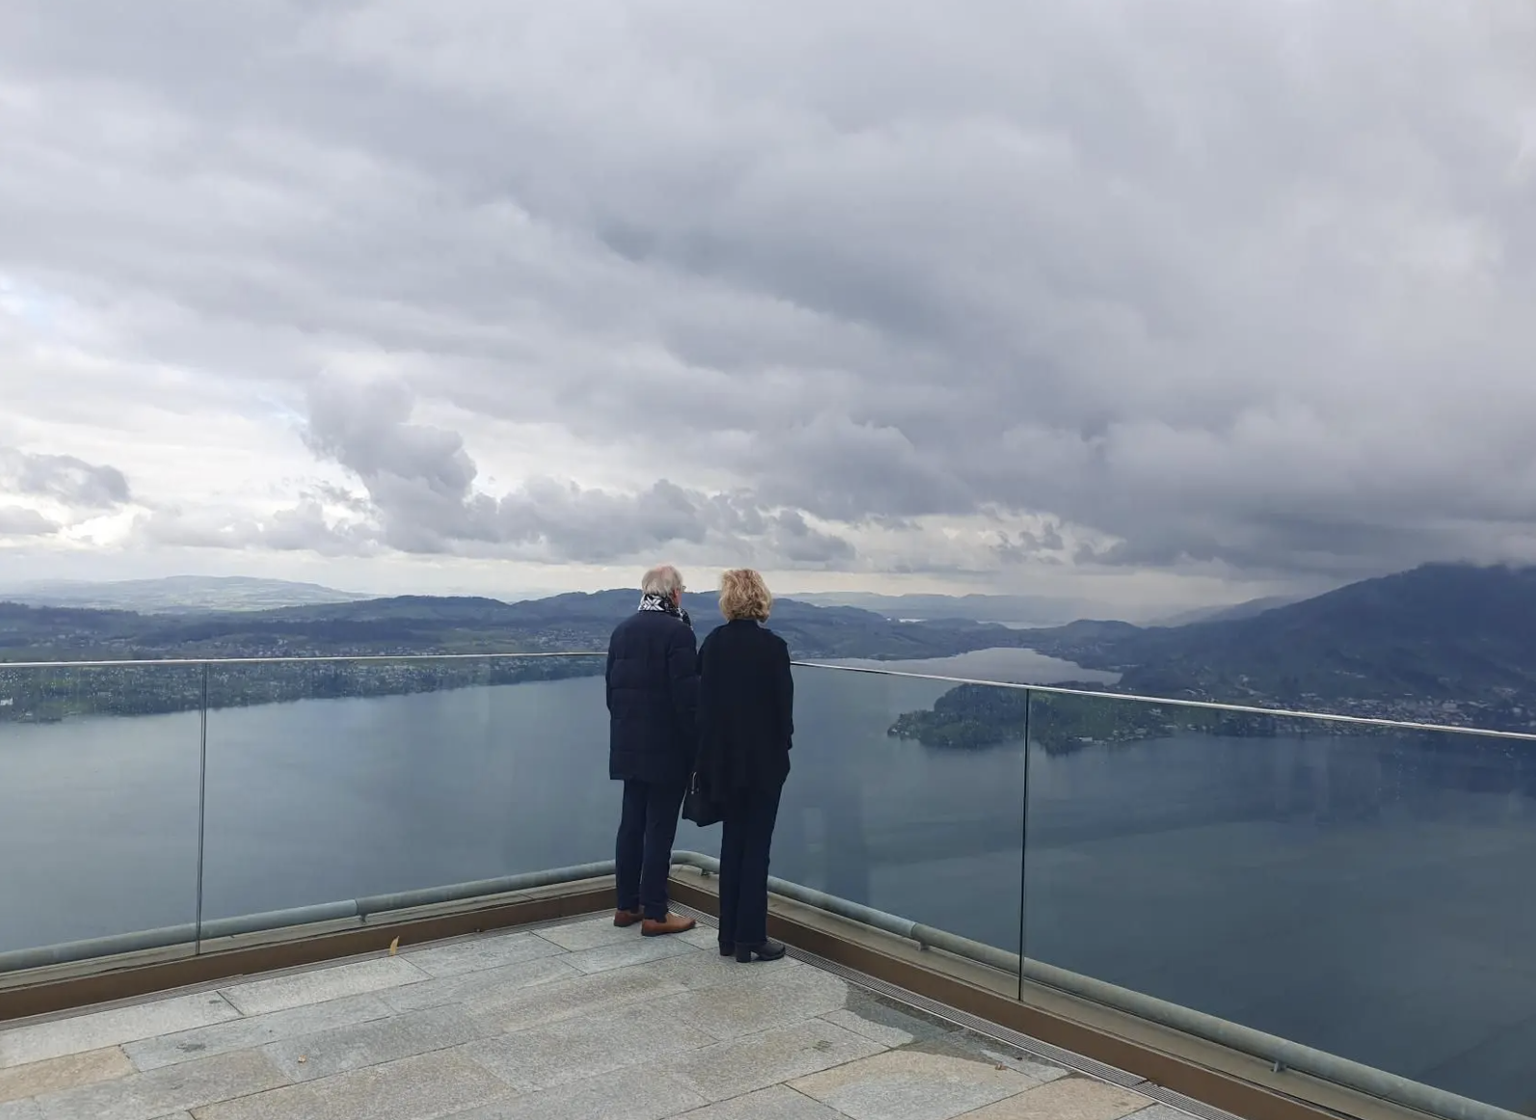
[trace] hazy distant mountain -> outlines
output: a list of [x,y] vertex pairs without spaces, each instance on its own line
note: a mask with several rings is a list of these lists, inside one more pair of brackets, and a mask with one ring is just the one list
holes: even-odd
[[[554,652],[603,650],[614,624],[635,610],[640,596],[632,589],[511,602],[479,597],[408,596],[291,606],[267,610],[159,613],[0,604],[0,658],[37,660],[109,657],[196,657],[449,652]],[[854,608],[820,607],[781,598],[775,604],[773,625],[799,657],[930,658],[1013,644],[1009,629],[962,621],[949,624],[903,624]],[[701,636],[720,623],[715,595],[689,596],[686,604]]]
[[[1122,674],[1118,688],[1149,695],[1222,699],[1252,703],[1524,728],[1536,721],[1536,570],[1437,565],[1352,585],[1319,597],[1251,614],[1172,627],[1138,627],[1124,622],[1081,620],[1064,626],[1023,630],[965,620],[907,623],[854,607],[821,607],[788,598],[777,601],[772,624],[800,658],[927,659],[990,648],[1025,647],[1093,669]],[[509,603],[487,598],[414,596],[196,613],[159,613],[0,605],[0,658],[13,660],[395,653],[602,650],[614,624],[636,608],[638,594],[628,589]],[[714,595],[698,595],[686,601],[701,635],[720,622]]]
[[1314,707],[1337,707],[1336,701],[1466,703],[1510,710],[1536,708],[1536,569],[1461,565],[1429,565],[1410,571],[1357,583],[1311,599],[1262,611],[1248,618],[1208,621],[1172,628],[1130,628],[1091,632],[1072,627],[1020,634],[1023,645],[1091,667],[1122,672],[1121,686],[1131,691],[1168,696],[1190,695]]
[[1096,613],[1097,607],[1085,600],[1032,596],[970,594],[959,596],[910,594],[891,596],[866,593],[813,593],[794,596],[800,601],[820,606],[843,606],[852,607],[899,619],[956,620],[1031,627],[1053,627]]
[[[291,608],[271,613],[273,621],[294,622],[301,620],[376,627],[434,625],[455,645],[514,642],[524,649],[603,649],[614,625],[638,606],[639,593],[623,589],[588,593],[570,593],[511,603],[482,598],[397,597],[336,605]],[[788,598],[775,600],[772,624],[798,656],[895,658],[944,656],[980,648],[1011,644],[1005,628],[984,626],[962,620],[949,624],[903,625],[876,613],[856,608],[815,605]],[[716,594],[689,594],[684,602],[701,637],[721,623]]]
[[45,581],[0,588],[0,599],[25,605],[135,611],[140,613],[163,614],[215,611],[254,611],[298,605],[337,603],[359,600],[368,597],[315,584],[249,577],[178,576],[165,578],[108,582]]
[[1186,611],[1156,620],[1150,625],[1168,627],[1178,627],[1200,622],[1233,621],[1253,617],[1270,610],[1302,601],[1303,597],[1291,596],[1270,596],[1233,604]]

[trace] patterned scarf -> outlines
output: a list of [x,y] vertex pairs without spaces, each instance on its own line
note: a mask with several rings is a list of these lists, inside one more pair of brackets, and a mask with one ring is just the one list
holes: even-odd
[[677,618],[692,629],[691,619],[687,611],[674,604],[670,597],[648,593],[643,596],[638,609],[642,612],[646,611],[661,612]]

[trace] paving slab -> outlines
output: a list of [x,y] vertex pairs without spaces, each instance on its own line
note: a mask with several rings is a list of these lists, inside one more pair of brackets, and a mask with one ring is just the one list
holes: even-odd
[[638,925],[621,929],[612,924],[612,915],[608,914],[600,917],[586,918],[560,925],[543,928],[533,931],[535,935],[568,952],[577,952],[607,945],[637,942],[641,940],[641,933]]
[[894,1048],[908,1045],[916,1041],[916,1036],[899,1027],[891,1026],[866,1019],[845,1007],[819,1016],[826,1021],[887,1047]]
[[467,1045],[463,1052],[519,1091],[544,1089],[645,1064],[650,1068],[671,1055],[698,1050],[714,1043],[713,1037],[700,1030],[675,1022],[659,1023],[647,1017],[628,1015],[606,1015],[544,1025]]
[[783,1085],[775,1085],[768,1088],[720,1102],[686,1114],[679,1120],[846,1120],[835,1111]]
[[440,945],[401,949],[401,955],[413,965],[434,977],[447,977],[483,971],[559,954],[565,951],[561,947],[531,933],[513,933],[471,938]]
[[714,950],[694,950],[631,966],[665,978],[687,988],[696,989],[731,984],[747,986],[774,984],[787,973],[805,968],[804,964],[789,957],[773,962],[756,962],[750,965],[739,964],[732,958],[723,958]]
[[[1149,1098],[1120,1087],[1082,1077],[1073,1076],[1060,1079],[966,1114],[966,1120],[1116,1120],[1143,1109],[1151,1103]],[[1190,1120],[1181,1113],[1174,1113],[1181,1120]]]
[[0,1032],[0,1068],[22,1065],[51,1058],[82,1053],[238,1018],[240,1012],[217,993],[204,993],[153,1001],[30,1024]]
[[718,956],[718,929],[701,924],[694,929],[682,934],[672,935],[678,940],[698,948],[713,950]]
[[789,1087],[855,1120],[947,1120],[1031,1089],[1039,1083],[1003,1066],[952,1055],[908,1049],[890,1051],[791,1082]]
[[224,1053],[255,1048],[274,1042],[386,1018],[394,1011],[374,994],[366,994],[220,1023],[215,1025],[125,1044],[123,1048],[136,1069],[146,1071]]
[[498,1032],[509,1032],[545,1023],[596,1014],[608,1016],[634,1016],[631,1004],[683,992],[681,984],[638,969],[626,969],[508,990],[488,989],[465,999],[462,1005],[467,1012],[483,1016]]
[[710,1102],[721,1101],[870,1056],[885,1049],[878,1044],[818,1019],[803,1023],[721,1043],[668,1060],[659,1067]]
[[703,954],[699,949],[673,936],[646,938],[637,936],[632,940],[571,952],[561,958],[567,964],[585,973],[601,972],[676,956],[696,957]]
[[642,1069],[591,1078],[542,1091],[514,1095],[504,1100],[455,1116],[452,1120],[589,1120],[612,1117],[624,1120],[665,1120],[696,1109],[704,1103],[702,1099],[675,1081],[658,1072]]
[[610,1116],[633,1120],[1117,1120],[1192,1120],[1139,1094],[1095,1082],[991,1038],[792,958],[747,966],[719,956],[708,924],[684,935],[647,939],[602,915],[537,931],[499,933],[232,983],[223,989],[20,1025],[0,1033],[0,1120],[570,1120]]
[[[0,1105],[0,1120],[38,1120],[43,1115],[35,1102],[30,1100],[19,1102],[12,1102],[10,1106]],[[155,1120],[196,1120],[189,1112],[179,1111],[174,1113],[155,1118]]]
[[195,1120],[439,1120],[508,1095],[508,1086],[467,1058],[449,1050],[277,1089],[193,1110]]
[[293,1082],[309,1081],[368,1066],[380,1065],[407,1057],[453,1048],[482,1037],[483,1027],[457,1007],[437,1007],[341,1028],[334,1028],[265,1046],[264,1054]]
[[[920,1042],[949,1037],[962,1029],[955,1024],[884,996],[851,985],[845,1011],[859,1020],[859,1026],[855,1027],[841,1017],[828,1016],[829,1020],[879,1041],[907,1035],[906,1042]],[[890,1043],[897,1046],[906,1043]]]
[[450,1004],[484,1004],[487,1000],[541,984],[578,978],[586,974],[567,966],[559,956],[534,959],[481,971],[445,976],[380,992],[378,997],[396,1011],[409,1011]]
[[658,1021],[685,1023],[707,1032],[721,1041],[803,1022],[844,1007],[848,996],[848,984],[820,970],[806,968],[786,973],[769,982],[739,984],[730,982],[655,1001],[650,1010]]
[[426,980],[429,976],[400,956],[382,956],[375,958],[298,972],[240,984],[223,989],[221,994],[245,1016],[258,1015],[396,987]]
[[193,1110],[203,1105],[258,1093],[285,1084],[287,1079],[259,1052],[245,1051],[207,1058],[34,1098],[41,1120],[156,1120],[169,1114]]
[[[976,1039],[972,1045],[979,1045],[980,1053],[986,1058],[1023,1074],[1040,1084],[1071,1076],[1072,1071],[1001,1045],[990,1039]],[[970,1039],[970,1031],[960,1037]]]
[[0,1070],[0,1102],[9,1102],[127,1076],[136,1070],[121,1048],[112,1047],[80,1054],[73,1054]]

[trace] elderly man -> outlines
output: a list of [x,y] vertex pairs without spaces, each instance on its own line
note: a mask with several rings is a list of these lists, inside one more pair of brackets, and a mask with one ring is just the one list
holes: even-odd
[[616,846],[618,908],[614,920],[620,928],[639,924],[645,937],[691,931],[696,922],[669,912],[667,891],[672,845],[696,750],[698,693],[697,644],[688,615],[682,608],[683,579],[675,568],[663,565],[645,573],[638,612],[617,626],[610,641],[606,674],[607,702],[610,713],[610,779],[623,781],[623,808]]

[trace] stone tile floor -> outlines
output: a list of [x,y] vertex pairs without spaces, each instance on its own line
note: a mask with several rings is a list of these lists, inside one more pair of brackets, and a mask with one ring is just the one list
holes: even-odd
[[534,930],[486,935],[234,983],[229,986],[24,1024],[0,1031],[0,1120],[486,1120],[590,1118],[721,1120],[949,1120],[1188,1120],[1183,1114],[1132,1092],[1045,1063],[793,959],[744,967],[718,956],[710,928],[673,938],[645,939],[602,916]]

